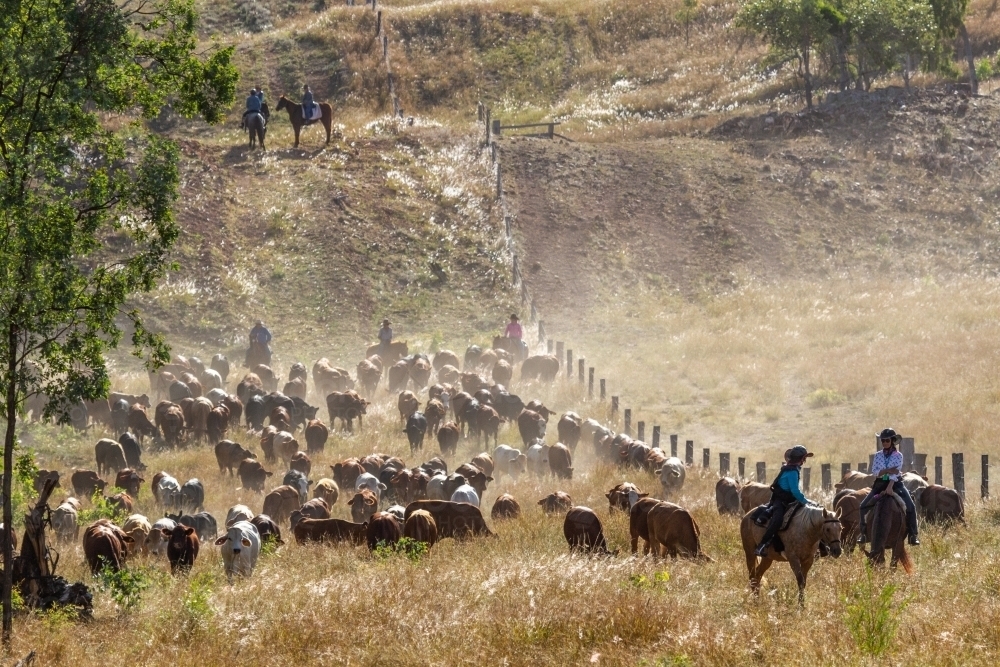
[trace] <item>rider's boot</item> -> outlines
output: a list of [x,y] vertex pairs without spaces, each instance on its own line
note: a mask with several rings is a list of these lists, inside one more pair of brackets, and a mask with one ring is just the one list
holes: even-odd
[[859,526],[859,536],[857,540],[857,544],[867,544],[866,525],[863,519]]

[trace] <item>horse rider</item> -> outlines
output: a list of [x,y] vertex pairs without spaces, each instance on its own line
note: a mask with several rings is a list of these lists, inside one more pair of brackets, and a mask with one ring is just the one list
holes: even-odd
[[246,100],[246,109],[242,118],[242,125],[245,126],[247,121],[247,117],[255,113],[261,113],[262,105],[262,93],[259,97],[257,89],[252,89]]
[[312,117],[313,109],[315,106],[314,97],[309,85],[305,85],[302,101],[303,116],[305,120],[310,120]]
[[523,329],[519,322],[519,318],[516,314],[512,314],[504,332],[504,337],[514,339],[516,340],[522,353],[526,350],[526,345],[523,339]]
[[380,355],[385,359],[385,354],[388,350],[393,338],[393,332],[391,328],[389,319],[383,319],[380,330],[378,331],[379,349]]
[[262,108],[265,103],[265,96],[262,85],[259,83],[255,90],[256,94],[259,99]]
[[270,355],[271,351],[269,345],[272,339],[272,334],[264,325],[263,321],[258,320],[249,334],[249,340],[251,348],[256,344],[261,345]]
[[800,488],[800,469],[807,458],[814,456],[801,445],[797,445],[786,452],[785,462],[782,466],[778,475],[770,487],[772,492],[768,510],[771,514],[766,530],[755,551],[756,556],[765,557],[771,542],[781,527],[786,510],[794,503],[799,503],[805,506],[817,506],[802,495]]
[[896,445],[902,438],[891,428],[885,428],[878,435],[882,449],[874,456],[871,472],[876,478],[869,493],[859,506],[860,520],[858,544],[867,543],[866,530],[866,514],[875,505],[878,495],[892,484],[892,491],[902,499],[906,507],[906,519],[909,545],[919,545],[917,520],[915,506],[909,492],[901,480],[901,471],[903,464],[903,458]]

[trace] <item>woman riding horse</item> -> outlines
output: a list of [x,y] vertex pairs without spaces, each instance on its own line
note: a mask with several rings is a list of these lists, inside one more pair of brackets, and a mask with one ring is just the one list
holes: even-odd
[[282,95],[276,108],[277,111],[284,109],[288,111],[289,119],[293,127],[295,138],[295,147],[299,147],[299,140],[300,132],[303,126],[321,122],[326,130],[326,143],[329,144],[332,132],[332,108],[330,104],[324,102],[318,104],[321,111],[321,118],[305,121],[303,114],[303,109],[302,105],[291,101]]

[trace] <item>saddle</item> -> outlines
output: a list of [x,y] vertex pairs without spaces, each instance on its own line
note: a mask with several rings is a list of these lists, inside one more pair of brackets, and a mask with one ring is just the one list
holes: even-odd
[[322,118],[322,111],[318,103],[314,103],[312,107],[311,113],[303,107],[303,117],[306,122],[310,122],[318,120]]
[[[758,527],[766,527],[770,520],[771,516],[770,505],[759,505],[753,512],[751,518]],[[804,505],[796,502],[791,504],[786,510],[780,527],[778,533],[786,530],[790,524],[794,516]]]

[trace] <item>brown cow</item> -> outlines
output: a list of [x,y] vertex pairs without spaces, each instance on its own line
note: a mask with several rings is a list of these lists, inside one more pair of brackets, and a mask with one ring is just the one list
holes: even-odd
[[195,528],[177,524],[172,530],[160,529],[167,542],[167,557],[171,567],[171,573],[175,574],[177,570],[186,571],[192,568],[199,552],[200,543]]
[[638,548],[638,541],[640,538],[644,541],[643,554],[648,555],[650,551],[650,539],[647,519],[649,510],[658,505],[660,501],[656,499],[647,497],[641,499],[634,504],[629,511],[630,517],[630,527],[631,553],[636,555]]
[[[377,356],[373,358],[366,359],[358,363],[356,370],[357,378],[367,395],[372,396],[375,392],[380,381],[383,371],[381,361]],[[379,363],[374,363],[377,358]]]
[[405,361],[401,360],[392,364],[388,370],[388,386],[387,390],[392,393],[404,390],[409,380],[409,364]]
[[722,477],[717,483],[715,488],[716,502],[719,515],[730,514],[742,515],[740,495],[741,486],[735,479],[728,477]]
[[436,434],[440,425],[442,420],[446,417],[447,411],[442,402],[436,399],[429,399],[424,410],[424,415],[427,421],[428,432],[432,434]]
[[121,570],[125,564],[129,546],[134,540],[120,528],[106,519],[100,519],[86,529],[83,538],[83,547],[86,560],[90,567],[92,574],[96,575],[105,567],[114,572]]
[[430,476],[418,468],[413,469],[405,469],[398,472],[388,481],[387,485],[391,491],[394,498],[403,504],[427,497],[427,486]]
[[208,436],[210,442],[218,442],[224,438],[227,433],[230,422],[230,414],[228,408],[221,405],[212,409],[207,416],[206,424]]
[[419,410],[419,402],[415,394],[411,391],[406,390],[399,394],[397,403],[402,422],[405,423],[410,416]]
[[437,351],[432,360],[432,366],[435,370],[439,370],[446,365],[450,365],[456,367],[456,368],[460,366],[460,361],[458,355],[453,351],[445,349]]
[[307,386],[304,378],[296,377],[298,378],[291,379],[283,385],[282,393],[289,397],[297,397],[305,400],[307,393]]
[[294,527],[293,534],[297,543],[301,545],[307,542],[350,542],[356,544],[366,543],[368,523],[352,523],[345,520],[332,518],[328,519],[314,519],[302,518]]
[[278,431],[274,426],[268,426],[262,431],[260,441],[260,446],[264,454],[265,462],[276,462],[277,458],[274,451],[274,437]]
[[281,532],[279,526],[268,516],[264,514],[259,514],[250,519],[250,523],[257,528],[262,546],[270,542],[278,546],[285,544],[281,537]]
[[258,377],[264,389],[269,392],[273,392],[277,390],[278,377],[274,373],[273,369],[268,366],[261,364],[257,364],[251,368],[251,374]]
[[325,356],[315,363],[312,370],[314,384],[318,394],[324,396],[334,392],[342,392],[354,390],[354,383],[346,369],[332,367]]
[[457,451],[457,447],[460,436],[460,427],[454,422],[448,422],[440,427],[437,433],[437,438],[441,453],[445,455],[454,455]]
[[378,512],[371,517],[367,527],[366,537],[369,550],[373,551],[379,546],[393,547],[398,543],[402,536],[402,532],[397,518],[393,515],[386,512]]
[[485,452],[482,452],[474,457],[470,463],[475,466],[487,476],[492,476],[494,469],[494,462],[491,455]]
[[754,482],[743,485],[739,492],[740,506],[744,514],[757,506],[769,503],[771,496],[771,490],[769,486]]
[[409,376],[415,387],[419,390],[427,386],[432,370],[431,364],[423,358],[417,358],[413,363],[409,370]]
[[145,481],[138,472],[129,468],[127,468],[118,472],[114,486],[122,489],[133,497],[138,497],[141,483]]
[[159,437],[159,431],[149,419],[143,406],[139,404],[133,404],[130,408],[127,418],[127,426],[138,439],[141,444],[145,435],[154,438]]
[[711,559],[700,550],[700,532],[696,522],[688,510],[669,502],[660,502],[648,511],[646,518],[649,531],[650,540],[655,556],[668,556],[674,559],[678,556],[695,558],[710,561]]
[[849,489],[843,489],[836,494],[833,503],[834,512],[839,514],[842,528],[841,539],[842,548],[849,553],[853,553],[859,534],[858,530],[860,523],[860,504],[867,495],[870,489],[853,490]]
[[106,473],[116,473],[128,467],[123,449],[119,442],[108,439],[101,439],[95,446],[95,455],[97,466],[97,471],[100,476]]
[[560,442],[564,443],[574,453],[580,439],[583,420],[579,415],[574,412],[566,412],[560,419],[557,425],[559,443]]
[[454,385],[460,383],[461,375],[462,375],[457,366],[446,364],[437,370],[437,380],[442,385]]
[[59,486],[60,475],[58,471],[51,471],[43,469],[39,469],[34,476],[33,481],[33,487],[36,493],[41,494],[44,489],[45,485],[48,480],[54,480],[54,483],[52,487],[53,490]]
[[230,426],[235,427],[239,426],[244,410],[244,405],[238,396],[228,395],[222,399],[220,405],[224,406],[229,410],[230,418]]
[[76,495],[82,498],[91,499],[95,493],[99,492],[103,493],[108,483],[101,479],[96,472],[88,470],[76,470],[71,477],[71,484]]
[[281,524],[290,521],[291,513],[300,507],[300,499],[298,490],[291,486],[278,486],[265,496],[263,506],[262,513],[271,517],[276,523]]
[[419,510],[424,510],[431,514],[434,519],[438,532],[438,540],[450,537],[458,539],[479,535],[486,536],[495,536],[486,524],[479,507],[471,504],[439,500],[418,500],[407,505],[405,514],[407,518]]
[[357,478],[366,471],[357,458],[350,458],[335,464],[331,466],[334,481],[342,488],[346,490],[354,489]]
[[923,489],[919,496],[918,508],[929,522],[947,521],[952,520],[964,523],[964,505],[961,497],[956,490],[937,485],[932,485]]
[[234,472],[234,469],[238,468],[243,460],[248,458],[255,459],[256,455],[241,445],[235,442],[227,440],[222,440],[215,445],[215,453],[221,474],[227,471],[231,476]]
[[134,503],[132,498],[128,493],[122,492],[106,498],[107,506],[114,509],[117,514],[123,514],[128,515],[132,513]]
[[374,493],[366,488],[356,492],[354,496],[347,502],[351,509],[352,520],[356,523],[367,523],[377,510],[378,500]]
[[343,430],[350,432],[353,428],[352,423],[356,417],[359,422],[359,430],[363,428],[363,417],[366,413],[368,402],[353,391],[345,392],[331,392],[326,398],[330,422],[330,428],[335,428],[336,419],[341,419]]
[[571,551],[579,550],[595,553],[609,553],[601,522],[595,512],[589,508],[581,506],[577,506],[570,509],[564,520],[564,535],[569,545]]
[[521,510],[519,504],[513,496],[507,492],[496,499],[491,511],[491,516],[494,520],[507,519],[515,519],[520,516]]
[[278,407],[273,408],[269,416],[269,424],[275,428],[279,432],[286,432],[291,431],[291,417],[288,411],[285,407],[278,406]]
[[183,410],[178,405],[168,401],[161,401],[156,407],[154,415],[155,425],[163,433],[163,437],[167,445],[173,447],[180,443],[183,433],[185,421]]
[[488,389],[488,383],[476,373],[472,372],[466,372],[461,374],[460,383],[463,392],[473,395],[478,391],[482,389]]
[[495,383],[507,386],[509,385],[513,375],[513,368],[509,362],[499,359],[493,367],[491,374],[492,378]]
[[538,503],[546,514],[556,514],[566,512],[573,506],[572,498],[567,494],[561,491],[557,491],[538,501]]
[[291,470],[296,470],[300,471],[308,477],[311,472],[311,461],[306,453],[300,451],[297,452],[291,457],[289,466]]
[[330,518],[330,508],[325,499],[321,498],[313,498],[306,502],[297,510],[303,518],[320,519]]
[[547,382],[553,382],[559,372],[560,366],[560,362],[558,358],[552,355],[536,355],[527,358],[522,364],[521,375],[522,382],[537,379]]
[[474,429],[476,434],[477,444],[481,435],[485,435],[486,439],[487,446],[491,436],[493,439],[494,448],[498,445],[498,435],[501,419],[497,411],[489,405],[481,404],[476,412]]
[[869,474],[858,472],[860,471],[849,471],[841,480],[835,484],[835,490],[840,491],[845,489],[854,490],[858,490],[871,487],[874,482],[874,476]]
[[572,479],[573,472],[572,461],[572,455],[570,449],[561,443],[557,443],[549,448],[548,455],[550,468],[554,476],[561,479]]
[[410,514],[405,520],[403,528],[403,536],[418,542],[423,542],[433,547],[438,538],[438,534],[436,522],[431,514],[425,510],[417,510]]
[[248,458],[240,462],[237,473],[240,479],[243,488],[251,490],[259,493],[264,491],[267,477],[273,476],[273,472],[265,470],[262,464],[254,458]]
[[329,429],[321,420],[315,419],[308,422],[305,429],[305,437],[307,445],[307,453],[323,452],[329,436]]
[[628,513],[632,505],[640,499],[648,497],[649,493],[643,493],[635,484],[624,482],[617,485],[608,491],[605,495],[609,502],[609,510],[613,512],[617,510]]
[[546,421],[542,415],[537,412],[525,408],[519,415],[517,419],[519,433],[525,447],[529,446],[534,440],[545,437]]

